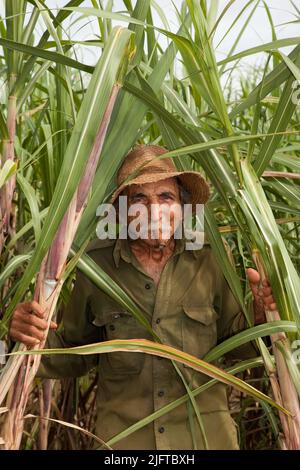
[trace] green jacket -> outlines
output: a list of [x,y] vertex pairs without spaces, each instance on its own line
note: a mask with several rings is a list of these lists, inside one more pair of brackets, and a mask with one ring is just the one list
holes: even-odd
[[[201,249],[193,251],[186,250],[184,240],[176,240],[175,252],[164,267],[158,287],[143,270],[129,248],[128,240],[93,241],[87,250],[90,257],[104,269],[130,296],[142,310],[154,330],[165,343],[201,358],[221,340],[246,327],[244,316],[223,275],[208,240]],[[68,355],[44,356],[37,375],[41,377],[56,378],[81,376],[94,366],[98,366],[97,409],[96,434],[106,442],[125,429],[171,402],[186,394],[186,390],[171,361],[167,359],[141,353],[123,352],[86,356]],[[139,338],[153,339],[147,330],[128,312],[109,297],[78,271],[74,288],[69,302],[63,313],[63,333],[50,331],[45,348],[68,347],[97,342],[104,340]],[[188,412],[190,404],[186,402],[113,445],[114,449],[139,449],[154,450],[193,449]],[[197,395],[196,400],[205,428],[209,449],[238,449],[236,428],[228,409],[227,388],[223,383],[219,383]],[[210,380],[207,376],[180,364],[180,369],[189,384],[192,379],[192,389]],[[256,356],[255,348],[249,345],[234,352],[241,358]],[[197,449],[203,449],[203,440],[198,423],[193,416]]]

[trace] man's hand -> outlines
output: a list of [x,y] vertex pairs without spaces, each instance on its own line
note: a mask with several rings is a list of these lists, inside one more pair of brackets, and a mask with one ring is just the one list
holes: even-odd
[[252,268],[249,268],[246,270],[250,285],[254,298],[254,305],[253,303],[254,311],[254,325],[265,323],[265,314],[264,312],[265,308],[269,310],[277,310],[277,306],[274,300],[272,293],[272,289],[267,279],[261,283],[263,287],[259,287],[260,281],[260,277],[259,272]]
[[[32,347],[37,345],[45,338],[47,327],[47,321],[43,319],[44,315],[44,312],[41,307],[35,300],[31,302],[26,302],[18,304],[11,318],[9,329],[9,336],[15,341],[19,341],[23,343],[28,347]],[[55,329],[57,328],[57,324],[51,320],[50,328]]]

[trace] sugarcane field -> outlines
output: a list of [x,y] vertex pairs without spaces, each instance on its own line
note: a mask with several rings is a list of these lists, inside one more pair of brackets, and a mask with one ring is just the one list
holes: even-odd
[[9,462],[25,464],[26,455],[36,455],[36,463],[61,454],[61,463],[81,466],[90,462],[132,468],[141,466],[198,465],[231,461],[291,464],[297,453],[300,447],[300,0],[0,0],[0,449]]

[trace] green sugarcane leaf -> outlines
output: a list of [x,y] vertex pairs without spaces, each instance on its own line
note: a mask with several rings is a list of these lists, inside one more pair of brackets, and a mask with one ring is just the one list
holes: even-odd
[[[260,1],[257,1],[254,6],[250,13],[247,16],[247,18],[235,40],[232,45],[228,54],[228,58],[229,57],[233,54],[237,47],[240,41],[252,18],[260,3]],[[249,5],[253,3],[253,0],[252,0],[248,2],[247,3],[244,8],[240,11],[235,20],[227,31],[223,37],[226,37],[230,30],[234,27],[235,23],[239,20],[240,17],[248,7]],[[223,67],[222,65],[219,72],[221,76],[224,71],[227,64],[223,64]]]
[[[17,97],[25,91],[26,91],[26,83],[30,80],[30,76],[34,68],[36,61],[37,57],[34,53],[29,58],[23,67],[22,72],[17,79],[12,90],[12,94]],[[71,13],[70,11],[64,11],[60,10],[57,15],[53,20],[53,23],[56,28],[60,26],[63,22]],[[37,47],[43,49],[49,37],[49,32],[45,31],[39,41]],[[81,4],[85,0],[70,0],[66,6],[71,7],[77,6]],[[35,7],[36,6],[33,0],[27,0]]]
[[35,238],[36,243],[38,242],[41,232],[41,224],[39,208],[38,203],[36,197],[35,190],[27,180],[19,173],[17,176],[17,180],[24,194],[29,206],[31,212],[33,228],[34,228]]
[[[9,250],[13,248],[18,240],[20,239],[30,231],[33,227],[33,221],[32,219],[24,225],[11,239],[7,246],[7,250]],[[45,208],[44,210],[40,212],[39,217],[41,221],[46,217],[49,208]]]
[[80,7],[62,7],[61,10],[65,10],[75,12],[81,13],[84,16],[94,16],[102,18],[107,18],[123,22],[135,24],[143,26],[146,24],[144,22],[131,16],[127,16],[122,14],[96,8]]
[[[291,73],[290,76],[286,83],[278,104],[276,111],[269,128],[269,133],[276,133],[286,131],[297,104],[293,98],[294,92],[293,84],[295,80],[293,75]],[[279,134],[273,136],[267,137],[260,149],[259,153],[255,159],[253,166],[258,176],[262,174],[272,157],[276,149],[278,148],[281,137]],[[299,53],[295,60],[295,67],[300,66],[300,50]]]
[[[140,324],[144,326],[147,331],[157,340],[161,341],[157,335],[152,329],[151,325],[129,296],[108,274],[87,255],[83,254],[78,260],[77,267],[98,287],[122,306],[130,311]],[[73,249],[71,249],[71,254],[76,255]]]
[[222,60],[218,62],[218,65],[222,65],[242,58],[262,52],[267,52],[276,50],[280,48],[294,45],[298,45],[300,42],[300,37],[294,37],[292,38],[278,39],[278,40],[267,43],[257,46],[251,48],[241,52]]
[[14,256],[7,264],[0,274],[0,288],[4,285],[5,281],[10,277],[12,273],[14,273],[17,268],[18,268],[31,258],[32,254],[32,252],[28,253]]
[[[288,342],[287,339],[281,339],[283,340],[276,341],[276,348],[278,348],[282,354],[284,358],[287,365],[288,369],[292,382],[294,385],[297,392],[299,399],[300,397],[300,374],[299,370],[298,365],[296,362]],[[300,342],[298,340],[298,346]]]
[[250,318],[246,309],[244,305],[243,293],[241,287],[240,281],[237,273],[231,263],[226,252],[226,250],[213,215],[212,211],[208,205],[205,211],[205,221],[206,225],[209,235],[210,242],[219,264],[222,268],[223,273],[231,288],[235,296],[243,311],[249,325],[251,325]]
[[[238,115],[250,107],[257,103],[258,98],[260,95],[262,100],[270,93],[275,90],[290,77],[290,72],[285,63],[281,62],[280,64],[276,66],[274,70],[267,75],[264,79],[263,85],[260,83],[249,95],[245,100],[234,108],[229,115],[231,119],[235,118]],[[300,47],[298,44],[289,55],[290,60],[293,61],[298,57],[300,51]]]
[[8,318],[19,300],[23,295],[36,272],[48,249],[78,185],[84,170],[87,158],[91,150],[108,101],[110,97],[111,90],[116,79],[131,33],[123,28],[116,28],[110,38],[95,70],[79,112],[77,120],[69,142],[55,190],[42,230],[39,242],[36,247],[34,254],[14,297],[4,317]]
[[262,325],[255,326],[247,329],[239,333],[224,341],[219,345],[213,348],[204,358],[205,361],[210,362],[215,360],[219,358],[228,352],[242,345],[259,338],[272,335],[272,334],[283,331],[296,333],[298,330],[297,326],[295,322],[283,321],[275,321],[273,322],[269,322]]
[[2,168],[0,168],[0,188],[7,182],[12,175],[16,173],[17,168],[17,164],[13,161],[11,160],[7,160],[4,164]]
[[[189,399],[187,394],[166,405],[139,421],[135,423],[108,441],[108,445],[113,445],[121,440],[145,426],[150,423],[173,410],[177,407],[185,403]],[[261,358],[257,358],[251,360],[243,361],[236,365],[227,369],[227,372],[234,375],[240,372],[257,367],[260,367],[263,363]],[[195,396],[199,395],[202,392],[209,389],[213,386],[219,382],[215,379],[212,379],[200,386],[193,390],[192,393]],[[261,402],[262,407],[266,403]]]
[[121,351],[128,352],[138,352],[163,357],[186,365],[191,368],[233,387],[255,398],[270,404],[287,415],[291,415],[291,413],[266,395],[240,379],[229,374],[225,371],[194,356],[185,352],[164,344],[157,343],[143,339],[136,339],[134,340],[113,340],[70,348],[61,348],[24,351],[18,351],[8,354],[9,355],[48,355],[65,354],[63,355],[75,354],[84,355],[110,353]]
[[90,73],[93,73],[94,67],[83,64],[77,61],[59,53],[52,51],[48,51],[39,47],[35,47],[9,40],[8,39],[0,38],[0,43],[3,47],[13,51],[18,51],[30,56],[38,57],[40,58],[67,66]]
[[155,159],[162,159],[181,155],[185,155],[200,151],[212,149],[224,146],[224,145],[228,146],[236,143],[254,140],[258,139],[263,138],[286,135],[298,134],[300,131],[285,131],[279,132],[265,134],[245,135],[239,135],[227,137],[220,139],[211,140],[207,142],[203,143],[196,144],[184,147],[173,150],[158,157]]
[[39,420],[44,420],[60,424],[61,425],[72,429],[77,430],[91,438],[92,438],[97,442],[101,444],[104,448],[109,450],[113,450],[109,445],[105,443],[102,439],[89,431],[83,428],[72,423],[67,422],[63,420],[60,420],[43,416],[37,416],[33,414],[28,414],[24,416],[24,419],[37,418],[41,419]]
[[300,79],[300,68],[287,56],[282,52],[280,52],[280,54],[287,66],[290,70],[294,76],[299,82]]
[[[107,137],[104,144],[101,160],[101,164],[98,169],[95,176],[92,196],[83,215],[75,240],[77,246],[80,246],[86,239],[95,233],[96,226],[95,215],[98,205],[103,202],[105,198],[112,189],[109,185],[113,178],[116,171],[125,155],[136,140],[141,123],[148,108],[148,103],[142,102],[135,94],[123,92],[127,87],[128,83],[136,89],[138,82],[135,75],[132,71],[124,82],[123,90],[120,92],[116,106],[118,112],[113,114]],[[161,57],[148,79],[150,84],[154,91],[159,90],[176,56],[176,47],[172,42]],[[189,18],[186,16],[178,32],[181,33],[189,25]],[[122,128],[122,139],[119,138],[119,129]],[[139,43],[136,48],[140,48]]]
[[300,297],[300,280],[295,268],[289,256],[286,248],[263,190],[259,183],[254,171],[246,161],[242,161],[242,169],[248,191],[241,192],[254,215],[255,213],[256,222],[265,235],[265,242],[268,246],[268,252],[274,268],[270,274],[273,278],[275,299],[280,292],[281,294],[277,300],[285,319],[290,320],[294,318],[298,326],[300,325],[300,305],[299,301]]

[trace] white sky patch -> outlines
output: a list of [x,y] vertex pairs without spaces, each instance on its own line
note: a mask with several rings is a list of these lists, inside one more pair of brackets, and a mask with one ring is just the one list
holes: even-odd
[[[227,12],[219,24],[213,39],[216,50],[217,61],[224,59],[230,52],[232,46],[255,4],[257,0],[254,0],[224,39],[220,42],[225,32],[230,29],[235,19],[249,0],[236,0]],[[299,26],[300,18],[295,8],[300,9],[300,0],[293,0],[294,6],[290,0],[265,0],[272,15],[277,38],[279,39],[299,36]],[[235,53],[272,41],[272,33],[268,17],[262,0],[259,5],[239,41]],[[78,21],[78,14],[73,14],[64,22],[65,36],[73,40],[82,41],[99,39],[99,29],[96,17],[83,17]],[[158,0],[157,2],[164,13],[172,32],[176,32],[179,24],[177,19],[176,8],[180,11],[183,0]],[[101,54],[101,48],[96,46],[84,46],[78,43],[75,48],[77,59],[89,65],[94,65]],[[236,68],[235,75],[241,74],[246,75],[250,73],[252,68],[265,63],[267,58],[267,53],[261,53],[241,59]],[[66,4],[68,0],[47,0],[46,4],[52,9],[60,8]],[[113,11],[125,14],[126,9],[122,0],[113,0]],[[163,22],[153,5],[152,9],[154,24],[160,27],[164,28]],[[210,0],[218,4],[218,17],[229,2],[229,0]],[[37,39],[46,27],[41,19],[36,29]],[[160,33],[159,42],[165,49],[170,40]],[[176,61],[176,72],[178,77],[184,77],[185,73],[181,69],[180,61]],[[80,7],[93,7],[91,0],[85,0]],[[289,53],[294,46],[281,48],[285,55]],[[4,15],[4,0],[0,0],[0,14]],[[113,25],[121,25],[126,27],[128,23],[113,20]],[[298,19],[298,23],[284,24]],[[103,0],[103,4],[107,6],[107,1]],[[226,74],[222,80],[225,83]],[[230,63],[226,68],[230,69]],[[136,1],[132,0],[133,6]]]

